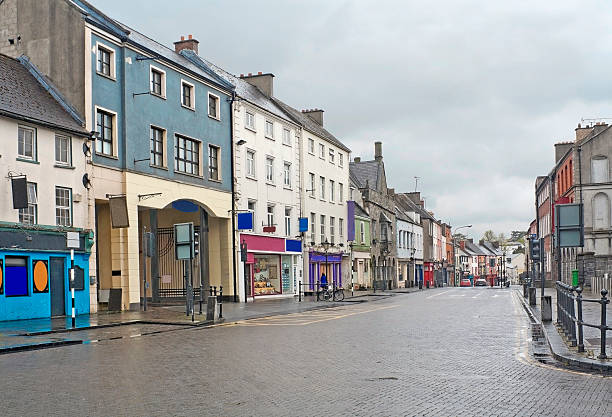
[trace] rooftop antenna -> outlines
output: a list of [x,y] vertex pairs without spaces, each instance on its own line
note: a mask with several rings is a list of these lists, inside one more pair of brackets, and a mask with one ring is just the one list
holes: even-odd
[[415,180],[415,192],[417,191],[418,183],[418,181],[420,177],[416,176],[414,176]]

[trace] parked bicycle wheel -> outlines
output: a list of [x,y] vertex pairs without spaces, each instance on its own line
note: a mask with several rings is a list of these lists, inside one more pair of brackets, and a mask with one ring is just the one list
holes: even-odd
[[344,299],[344,290],[342,289],[337,289],[335,293],[335,301],[343,301]]
[[322,297],[324,301],[328,301],[332,298],[332,294],[331,291],[327,290],[326,290],[322,292]]

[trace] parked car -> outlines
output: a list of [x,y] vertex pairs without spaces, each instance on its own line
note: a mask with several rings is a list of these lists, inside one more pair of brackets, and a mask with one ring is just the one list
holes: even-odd
[[485,279],[484,278],[480,278],[476,280],[474,285],[477,286],[487,286],[487,283]]
[[469,279],[465,278],[462,278],[460,282],[460,287],[471,287],[471,281]]

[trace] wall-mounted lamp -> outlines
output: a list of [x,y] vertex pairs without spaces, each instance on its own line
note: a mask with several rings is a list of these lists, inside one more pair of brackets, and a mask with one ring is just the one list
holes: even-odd
[[99,138],[99,133],[95,131],[90,131],[89,140],[94,141],[98,138]]
[[85,141],[83,144],[83,152],[85,156],[91,156],[91,149]]
[[241,139],[237,141],[236,144],[238,146],[244,145],[246,142],[246,140],[242,139]]
[[91,186],[91,181],[87,173],[85,173],[82,178],[82,180],[83,186],[87,189],[89,189]]

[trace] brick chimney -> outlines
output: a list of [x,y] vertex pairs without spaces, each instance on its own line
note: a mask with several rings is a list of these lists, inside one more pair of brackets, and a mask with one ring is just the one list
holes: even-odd
[[359,157],[354,157],[354,162],[357,163],[361,162],[361,158]]
[[459,243],[460,248],[465,251],[465,241],[463,240],[462,239]]
[[560,142],[562,143],[558,143],[554,144],[555,150],[555,163],[558,163],[562,157],[566,154],[568,150],[572,148],[574,143],[572,142]]
[[576,136],[576,140],[577,144],[579,142],[587,136],[593,129],[591,126],[587,126],[583,127],[579,123],[576,129],[575,128]]
[[321,126],[323,126],[323,114],[324,110],[315,108],[315,109],[302,110],[302,113],[304,113]]
[[187,40],[184,36],[181,36],[181,40],[176,42],[174,42],[175,48],[175,52],[178,53],[183,50],[185,49],[190,50],[198,54],[198,46],[199,42],[195,39],[193,39],[193,37],[190,33]]
[[383,160],[382,151],[382,142],[378,141],[376,141],[375,144],[375,160],[377,161],[381,161]]
[[259,72],[256,74],[248,73],[248,75],[242,75],[242,73],[240,78],[245,80],[250,84],[258,88],[265,95],[269,97],[273,97],[273,81],[274,75],[271,73],[265,73]]

